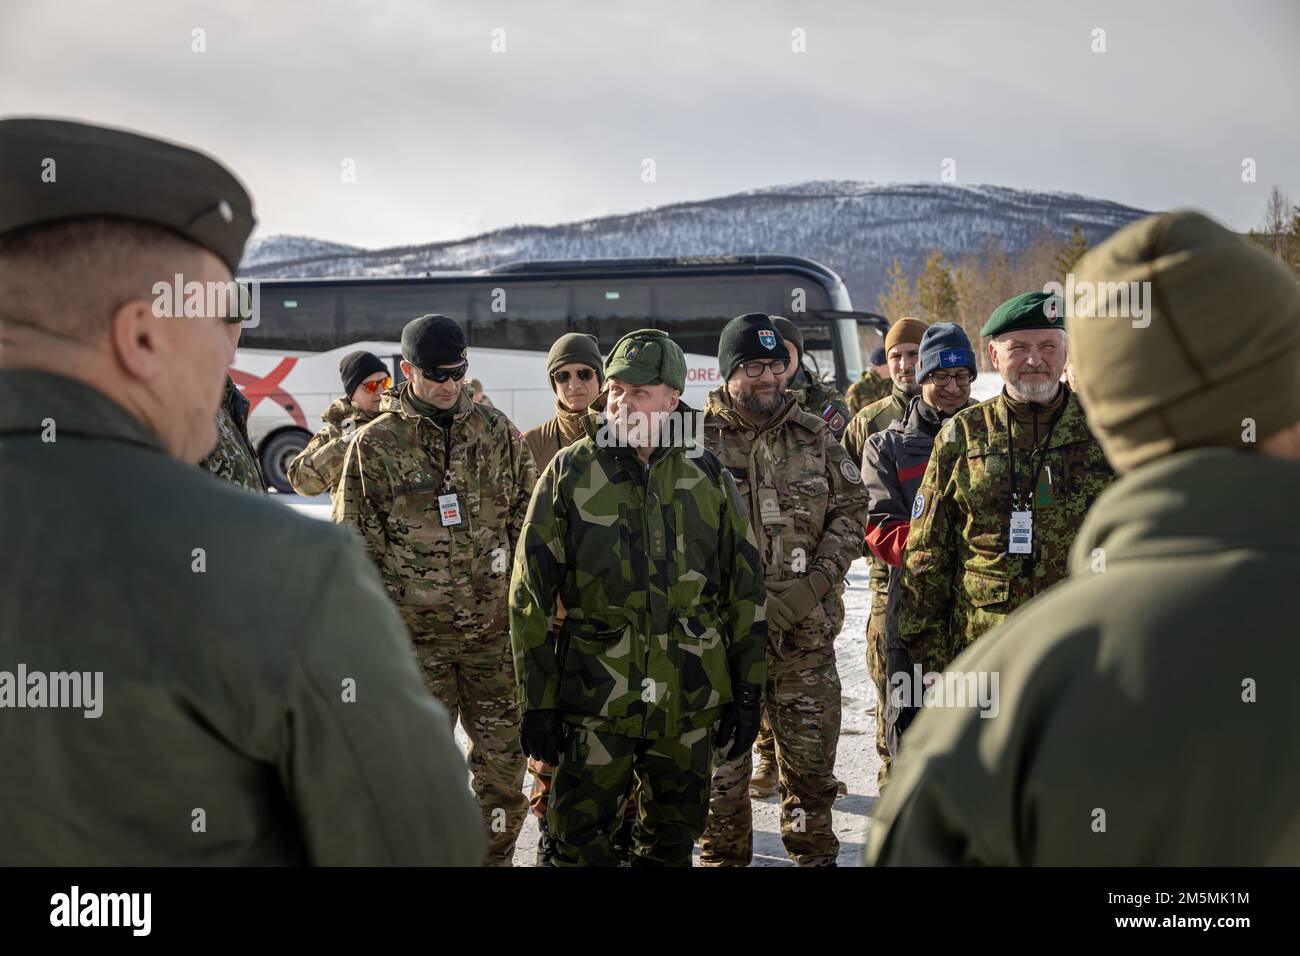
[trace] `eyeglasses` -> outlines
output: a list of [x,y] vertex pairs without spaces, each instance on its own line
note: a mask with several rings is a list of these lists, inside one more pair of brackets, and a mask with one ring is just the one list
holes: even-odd
[[788,368],[789,360],[772,360],[770,361],[752,361],[739,363],[738,367],[744,370],[747,377],[752,378],[760,378],[766,370],[770,370],[774,377],[784,374]]
[[572,375],[576,375],[577,379],[583,382],[591,381],[595,376],[594,370],[587,368],[582,368],[573,373],[567,370],[563,370],[555,372],[552,377],[556,383],[561,384],[567,383]]
[[425,379],[438,383],[444,383],[449,380],[459,381],[463,379],[468,370],[468,362],[453,368],[419,369]]
[[941,389],[947,387],[952,384],[956,384],[960,388],[964,388],[970,385],[972,378],[969,372],[964,371],[955,373],[932,373],[925,380]]
[[361,386],[367,393],[372,394],[387,388],[391,382],[391,378],[386,376],[382,379],[372,380],[361,383]]

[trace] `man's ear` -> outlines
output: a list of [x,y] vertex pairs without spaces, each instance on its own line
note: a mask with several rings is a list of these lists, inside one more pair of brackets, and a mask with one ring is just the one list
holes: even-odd
[[998,361],[998,353],[993,340],[990,340],[986,345],[992,366],[996,370],[1001,370]]
[[413,378],[414,367],[409,362],[404,359],[399,361],[399,366],[405,379],[409,380]]
[[162,371],[164,347],[162,323],[170,320],[155,315],[148,299],[134,299],[120,306],[112,316],[110,340],[117,362],[132,378],[143,381],[153,380]]
[[668,410],[670,413],[676,410],[679,404],[682,393],[674,388],[672,391],[671,403]]

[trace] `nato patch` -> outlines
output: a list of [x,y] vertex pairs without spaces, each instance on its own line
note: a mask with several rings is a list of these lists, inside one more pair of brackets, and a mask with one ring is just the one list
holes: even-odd
[[766,349],[771,350],[775,349],[776,343],[775,333],[771,330],[763,329],[758,329],[757,333],[759,341]]
[[860,483],[861,479],[861,473],[859,468],[850,460],[846,458],[841,463],[840,468],[842,473],[847,480],[853,483]]
[[914,501],[911,514],[911,518],[914,520],[920,517],[924,511],[925,505],[925,499],[923,493],[918,492]]

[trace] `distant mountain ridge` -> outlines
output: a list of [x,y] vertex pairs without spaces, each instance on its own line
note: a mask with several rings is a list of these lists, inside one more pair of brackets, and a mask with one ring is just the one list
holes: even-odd
[[777,186],[553,226],[513,226],[457,240],[373,250],[297,236],[273,236],[251,244],[239,271],[247,278],[416,275],[434,271],[486,269],[516,260],[735,254],[760,252],[804,255],[823,263],[843,277],[857,308],[873,308],[892,258],[897,257],[906,271],[915,273],[931,250],[940,248],[951,261],[979,251],[990,238],[1014,256],[1046,231],[1063,240],[1076,224],[1092,246],[1123,226],[1148,214],[1145,210],[1071,193],[1024,190],[998,186],[922,183],[881,185],[863,182],[823,180]]

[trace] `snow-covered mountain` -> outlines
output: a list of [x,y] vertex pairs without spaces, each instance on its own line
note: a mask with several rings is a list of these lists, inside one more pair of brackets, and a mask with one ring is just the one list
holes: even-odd
[[274,236],[249,246],[240,273],[249,278],[369,275],[416,275],[431,271],[483,269],[522,259],[575,259],[626,256],[668,256],[766,252],[803,255],[828,265],[843,277],[858,308],[873,308],[892,257],[897,257],[906,271],[915,272],[931,249],[941,249],[951,260],[978,252],[990,237],[1013,256],[1046,231],[1064,240],[1076,224],[1093,245],[1118,228],[1147,214],[1144,210],[1070,193],[1028,191],[997,186],[920,183],[880,185],[853,181],[811,181],[553,226],[516,226],[453,241],[370,251],[296,236]]

